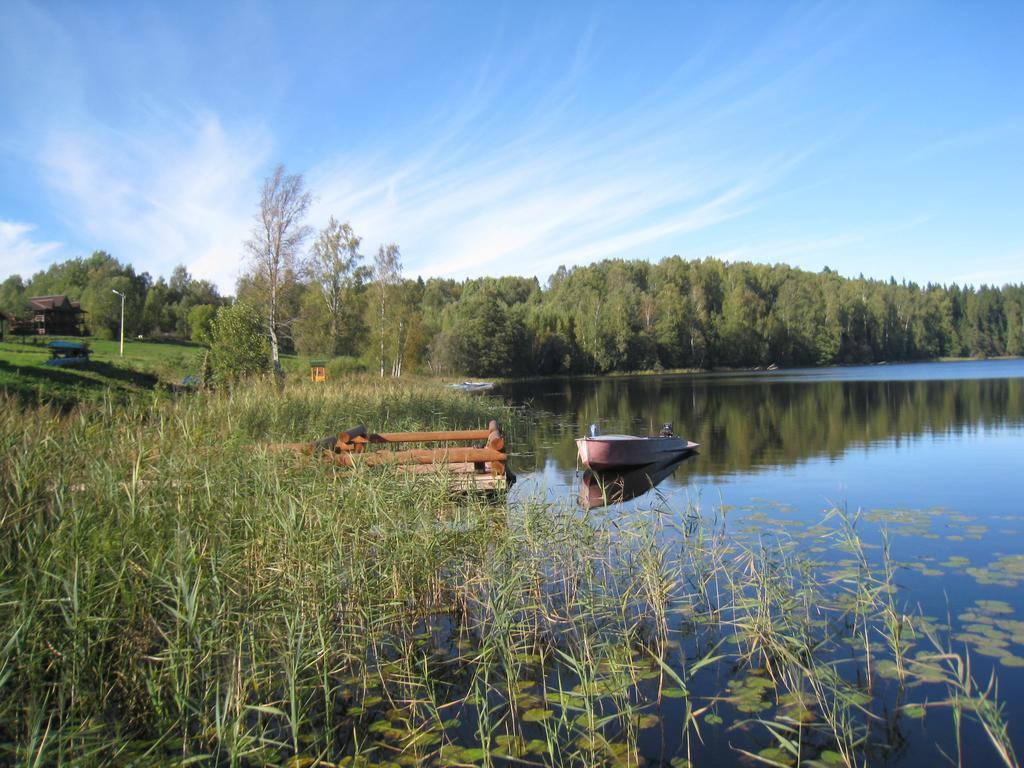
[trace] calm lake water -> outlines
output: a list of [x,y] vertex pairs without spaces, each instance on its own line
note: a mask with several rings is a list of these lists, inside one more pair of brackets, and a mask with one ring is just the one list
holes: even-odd
[[[520,479],[510,494],[512,503],[542,495],[557,503],[574,504],[584,476],[573,441],[595,422],[603,433],[656,434],[664,422],[673,422],[676,433],[701,444],[700,451],[650,492],[615,507],[618,514],[645,514],[654,509],[678,515],[697,502],[705,514],[725,514],[733,527],[756,537],[761,529],[810,529],[837,505],[859,516],[858,531],[869,544],[880,545],[886,531],[899,569],[896,576],[902,609],[948,621],[943,636],[955,652],[971,654],[974,677],[985,683],[994,670],[1010,722],[1010,735],[1019,753],[1024,747],[1024,598],[1019,585],[1024,575],[1024,360],[876,366],[719,375],[593,378],[503,384],[497,394],[525,408],[529,423],[526,433],[512,436],[513,466]],[[905,726],[901,746],[878,753],[870,764],[933,765],[940,749],[955,755],[948,715],[932,717]],[[732,747],[744,738],[734,732],[707,733],[700,755],[730,764],[741,760]],[[967,736],[967,744],[985,757],[966,760],[967,766],[1000,764],[977,728]],[[992,610],[979,620],[979,605]]]

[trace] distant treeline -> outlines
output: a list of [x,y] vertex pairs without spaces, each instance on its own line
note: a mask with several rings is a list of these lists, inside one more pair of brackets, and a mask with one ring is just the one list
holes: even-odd
[[[845,278],[828,269],[815,274],[786,266],[723,262],[713,258],[690,261],[674,256],[657,263],[613,259],[573,269],[558,268],[543,287],[536,278],[401,279],[377,286],[370,270],[351,264],[341,280],[334,279],[335,312],[326,311],[324,279],[291,273],[280,295],[279,335],[284,350],[319,356],[348,356],[353,367],[376,368],[383,336],[388,360],[401,360],[400,370],[478,376],[613,372],[651,369],[819,365],[923,359],[951,356],[983,357],[1024,354],[1024,285],[965,287]],[[203,327],[225,300],[209,282],[193,280],[182,266],[167,281],[140,274],[100,251],[88,258],[69,261],[35,275],[25,284],[17,275],[0,284],[0,309],[17,312],[27,296],[62,292],[82,301],[91,330],[103,336],[117,331],[118,300],[110,289],[127,290],[126,329],[129,334],[165,334],[202,340]],[[259,305],[265,292],[252,274],[239,281],[238,298]]]
[[125,294],[125,334],[133,338],[139,334],[184,339],[200,336],[217,310],[231,300],[221,296],[212,282],[192,279],[184,266],[175,267],[169,279],[160,277],[155,280],[147,273],[136,273],[132,265],[124,264],[103,251],[96,251],[90,257],[73,259],[52,265],[48,269],[34,274],[27,282],[19,275],[10,276],[0,284],[0,310],[16,317],[25,316],[30,297],[64,294],[81,305],[86,312],[85,323],[89,334],[108,339],[115,338],[120,332],[121,299],[114,291]]
[[[557,414],[557,418],[537,418],[515,435],[518,471],[541,470],[552,460],[563,470],[571,471],[579,462],[574,441],[566,435],[566,424],[586,425],[599,417],[603,423],[656,431],[658,425],[672,421],[677,432],[702,445],[698,473],[717,476],[772,466],[790,465],[822,457],[838,458],[858,446],[930,434],[962,436],[976,430],[1024,421],[1024,378],[901,381],[885,378],[883,373],[878,380],[840,380],[809,383],[810,379],[732,378],[686,377],[595,378],[584,381],[503,385],[502,394],[520,403],[536,395],[538,409]],[[635,425],[639,415],[647,424]]]

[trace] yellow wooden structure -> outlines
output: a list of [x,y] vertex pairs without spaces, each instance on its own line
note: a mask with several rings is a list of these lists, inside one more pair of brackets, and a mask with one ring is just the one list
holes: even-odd
[[326,382],[327,380],[326,361],[320,360],[310,360],[310,377],[312,382]]

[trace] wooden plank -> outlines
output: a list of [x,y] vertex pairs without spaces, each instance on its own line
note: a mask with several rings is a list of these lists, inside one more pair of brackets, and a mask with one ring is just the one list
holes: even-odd
[[341,433],[335,446],[337,450],[344,451],[353,451],[360,454],[365,449],[365,445],[369,442],[368,438],[361,436],[357,436],[346,442],[347,434]]
[[503,464],[507,459],[507,454],[492,449],[480,448],[452,447],[453,448],[414,449],[399,451],[376,451],[359,454],[345,453],[324,455],[324,459],[345,466],[354,466],[358,463],[370,465],[395,464],[426,464],[460,462],[497,462]]
[[454,475],[459,474],[477,474],[476,465],[472,462],[448,462],[450,463],[428,464],[408,464],[398,466],[402,471],[420,475],[427,475],[442,472],[447,472]]
[[[498,442],[492,439],[488,440],[490,434],[485,430],[467,430],[459,432],[423,432],[374,434],[367,437],[359,436],[349,439],[346,433],[340,433],[334,446],[336,450],[347,452],[352,451],[361,452],[367,443],[389,443],[470,440],[487,440],[489,448],[500,452],[504,445],[503,439]],[[294,451],[307,454],[312,453],[314,444],[310,442],[288,443],[268,444],[268,450],[277,452],[284,451]],[[450,449],[445,448],[427,449],[428,450],[443,451]],[[464,435],[464,437],[449,437],[452,435]]]
[[431,431],[415,432],[383,433],[374,433],[369,436],[370,442],[379,443],[424,442],[453,441],[487,440],[490,434],[489,430],[485,429],[475,430]]
[[[466,491],[475,489],[481,491],[492,491],[507,490],[508,484],[507,478],[503,475],[493,475],[488,473],[464,472],[460,471],[450,474],[451,486],[456,489]],[[444,466],[405,465],[397,467],[399,471],[410,473],[420,476],[446,471]],[[472,463],[467,466],[472,467]]]

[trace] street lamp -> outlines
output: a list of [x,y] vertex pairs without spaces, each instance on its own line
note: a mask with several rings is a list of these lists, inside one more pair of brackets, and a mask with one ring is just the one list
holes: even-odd
[[121,300],[120,334],[120,357],[123,358],[124,340],[124,312],[125,294],[112,288],[112,292],[120,296]]

